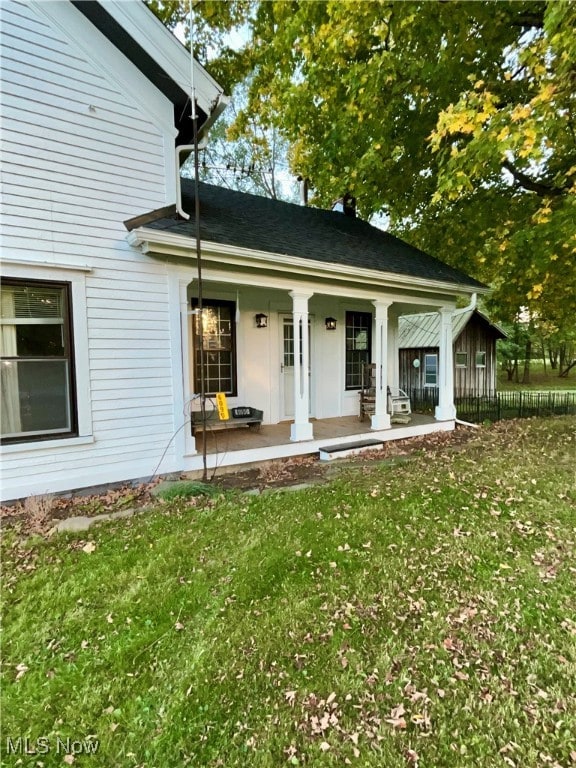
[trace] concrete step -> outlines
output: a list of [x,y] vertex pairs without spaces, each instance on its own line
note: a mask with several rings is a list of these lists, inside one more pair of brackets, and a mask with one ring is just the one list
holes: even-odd
[[384,445],[384,441],[376,439],[366,439],[358,441],[332,445],[323,447],[319,449],[319,456],[320,460],[327,461],[360,454],[368,451],[381,449]]

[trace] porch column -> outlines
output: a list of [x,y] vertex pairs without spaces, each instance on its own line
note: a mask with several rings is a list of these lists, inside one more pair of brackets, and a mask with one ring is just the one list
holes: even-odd
[[456,411],[454,401],[453,343],[452,321],[453,311],[450,307],[443,307],[440,311],[439,369],[439,403],[435,410],[435,418],[440,421],[456,419]]
[[388,309],[391,302],[376,300],[372,302],[375,308],[375,324],[374,357],[376,380],[375,407],[374,413],[371,418],[371,429],[376,430],[388,429],[391,425],[390,416],[387,411],[388,362]]
[[290,294],[293,304],[294,361],[294,421],[291,426],[291,441],[301,441],[313,439],[313,428],[309,418],[310,406],[309,375],[310,359],[308,324],[309,319],[308,308],[308,301],[313,294],[293,291]]

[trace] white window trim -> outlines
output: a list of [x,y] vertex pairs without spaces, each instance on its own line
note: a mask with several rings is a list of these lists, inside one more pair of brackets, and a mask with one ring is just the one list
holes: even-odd
[[61,281],[69,282],[72,308],[71,326],[72,330],[77,422],[78,435],[64,436],[60,439],[28,439],[2,446],[2,452],[23,451],[34,447],[43,448],[49,445],[55,447],[65,447],[83,438],[92,438],[93,433],[90,382],[89,348],[86,291],[86,275],[73,267],[66,269],[59,265],[57,274],[54,274],[54,268],[50,266],[19,263],[21,264],[11,264],[8,270],[5,266],[3,278],[17,278],[23,280]]
[[32,441],[28,440],[16,443],[11,443],[2,445],[2,454],[6,455],[20,453],[26,453],[30,451],[38,451],[44,449],[48,451],[52,451],[59,448],[68,448],[77,446],[90,444],[95,442],[94,436],[90,435],[82,437],[66,437],[59,439],[44,439],[40,441]]
[[[439,361],[438,354],[435,353],[431,354],[424,354],[424,368],[423,372],[424,386],[426,388],[438,387],[438,382],[439,374],[438,363]],[[426,358],[434,358],[436,371],[435,372],[435,383],[426,383]]]

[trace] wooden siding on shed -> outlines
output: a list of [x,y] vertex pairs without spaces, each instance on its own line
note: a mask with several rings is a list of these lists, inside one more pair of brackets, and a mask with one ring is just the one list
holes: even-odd
[[[496,342],[494,334],[486,325],[480,322],[473,316],[458,337],[454,345],[454,384],[456,393],[464,395],[483,395],[496,389]],[[459,352],[467,354],[467,362],[466,367],[460,367],[456,365],[456,356]],[[477,366],[476,357],[477,352],[486,352],[486,367]]]
[[[90,59],[90,48],[84,49],[25,3],[9,0],[0,4],[2,31],[2,219],[4,276],[11,276],[11,262],[18,266],[18,275],[39,278],[33,262],[37,262],[45,280],[47,262],[59,263],[53,279],[66,280],[66,266],[85,265],[85,318],[74,316],[74,323],[87,322],[90,401],[92,440],[85,444],[63,441],[8,446],[3,455],[4,498],[151,475],[179,423],[175,425],[171,360],[171,334],[166,265],[145,257],[128,246],[123,220],[174,201],[167,199],[165,151],[174,143],[157,124]],[[96,46],[100,44],[99,33],[81,16],[81,21]],[[169,469],[174,460],[174,450],[169,448],[163,467]],[[171,120],[173,107],[166,98],[166,120]]]
[[[488,324],[478,319],[476,315],[472,316],[453,344],[454,360],[454,387],[455,395],[482,395],[495,390],[497,369],[496,354],[496,334]],[[424,388],[424,358],[426,354],[439,354],[438,346],[424,348],[407,348],[399,350],[399,375],[400,387],[407,390]],[[467,367],[456,366],[456,355],[459,351],[467,354]],[[479,367],[476,363],[476,352],[486,352],[486,367]],[[419,360],[419,367],[413,367],[414,360]]]

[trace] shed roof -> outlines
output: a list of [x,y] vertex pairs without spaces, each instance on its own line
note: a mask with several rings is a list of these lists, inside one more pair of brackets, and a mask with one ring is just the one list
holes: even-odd
[[[482,290],[487,287],[473,278],[394,236],[359,219],[336,212],[278,201],[255,195],[231,190],[201,182],[199,186],[200,208],[200,233],[203,241],[267,252],[275,254],[280,262],[283,256],[296,257],[343,266],[374,270],[458,285],[467,290]],[[140,227],[193,237],[195,232],[194,213],[194,184],[192,180],[182,179],[182,201],[184,211],[192,213],[189,221],[180,220],[173,208],[150,213],[125,222],[125,226],[130,230]]]
[[[434,348],[440,346],[440,314],[436,312],[399,316],[398,343],[399,348]],[[493,330],[495,338],[506,338],[506,333],[498,326],[494,324],[482,313],[477,310],[465,309],[456,311],[453,315],[452,329],[453,333],[453,342],[456,341],[472,317],[474,315]]]

